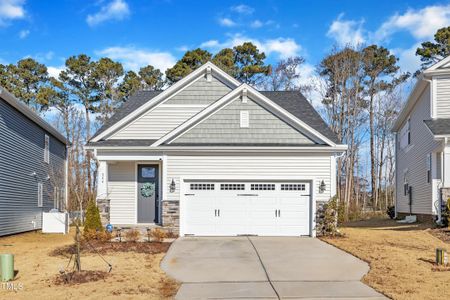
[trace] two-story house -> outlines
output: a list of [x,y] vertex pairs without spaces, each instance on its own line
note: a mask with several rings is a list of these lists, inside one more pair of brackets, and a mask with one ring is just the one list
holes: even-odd
[[450,194],[450,144],[448,140],[450,136],[450,56],[423,71],[393,127],[393,130],[396,134],[396,213],[399,218],[408,215],[415,215],[420,219],[434,219],[440,222],[442,210],[446,200]]
[[67,141],[59,132],[28,107],[0,86],[0,236],[35,230],[42,228],[43,213],[55,209],[62,211],[66,209],[67,161]]

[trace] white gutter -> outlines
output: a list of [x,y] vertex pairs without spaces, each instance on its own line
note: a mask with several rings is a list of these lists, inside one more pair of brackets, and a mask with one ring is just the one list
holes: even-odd
[[139,150],[156,151],[154,152],[163,151],[196,151],[231,152],[242,151],[246,152],[263,151],[286,152],[286,151],[305,152],[305,151],[312,152],[344,152],[348,149],[348,145],[338,145],[334,147],[311,147],[307,146],[303,147],[285,147],[281,146],[277,147],[233,147],[213,146],[209,147],[197,146],[190,147],[172,146],[159,147],[139,146],[127,146],[123,147],[113,146],[85,146],[85,150],[115,150],[119,151],[128,150]]

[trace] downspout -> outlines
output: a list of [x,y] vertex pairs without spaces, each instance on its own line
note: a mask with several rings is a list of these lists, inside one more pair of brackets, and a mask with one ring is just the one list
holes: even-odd
[[68,209],[68,199],[69,195],[68,186],[69,186],[68,179],[68,171],[69,173],[68,162],[69,152],[70,146],[68,145],[66,145],[65,165],[65,196],[64,194],[65,200],[65,210],[67,213]]

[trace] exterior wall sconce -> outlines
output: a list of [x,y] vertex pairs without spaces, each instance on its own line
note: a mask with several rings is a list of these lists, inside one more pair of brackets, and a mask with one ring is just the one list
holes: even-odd
[[326,189],[326,185],[324,181],[325,180],[322,180],[319,186],[319,193],[324,193]]
[[171,193],[175,192],[176,188],[176,184],[174,180],[173,178],[170,184],[170,187],[169,188]]

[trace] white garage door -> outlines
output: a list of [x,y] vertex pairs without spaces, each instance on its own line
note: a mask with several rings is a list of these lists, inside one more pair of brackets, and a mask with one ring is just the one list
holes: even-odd
[[204,236],[250,235],[271,236],[297,236],[310,234],[310,184],[306,182],[212,182],[202,181],[190,182],[185,182],[183,205],[181,212],[183,214],[184,234],[190,234]]

